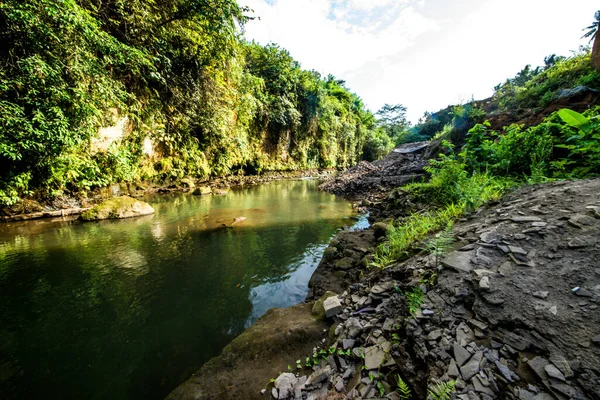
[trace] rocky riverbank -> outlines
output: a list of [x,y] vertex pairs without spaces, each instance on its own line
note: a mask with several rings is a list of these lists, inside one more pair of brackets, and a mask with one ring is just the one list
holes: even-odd
[[192,191],[197,190],[198,194],[221,194],[226,192],[229,188],[260,184],[276,180],[327,177],[333,171],[312,169],[301,171],[272,171],[259,175],[244,175],[221,177],[208,180],[197,181],[187,178],[172,184],[155,184],[151,183],[131,184],[114,184],[109,187],[97,189],[85,194],[81,193],[76,193],[49,198],[25,199],[14,205],[0,210],[0,222],[22,221],[45,218],[62,218],[68,216],[77,216],[89,210],[96,205],[108,199],[120,196],[140,197],[154,193],[165,193],[183,191]]
[[[254,368],[253,378],[240,382],[232,372],[240,364],[225,353],[209,363],[219,368],[205,368],[172,394],[171,398],[229,398],[226,392],[213,392],[211,381],[222,375],[230,387],[245,387],[245,398],[316,399],[405,399],[409,391],[413,399],[431,397],[431,392],[442,398],[444,391],[459,399],[600,399],[600,272],[597,261],[600,257],[600,179],[524,187],[507,196],[501,203],[482,209],[455,225],[452,234],[453,246],[442,259],[423,252],[382,270],[367,267],[372,251],[385,232],[385,224],[376,224],[367,230],[341,233],[333,240],[311,281],[310,301],[325,293],[324,309],[330,326],[325,332],[317,310],[299,326],[274,330],[292,341],[260,356],[258,363],[269,366],[268,372]],[[248,339],[235,347],[240,354],[256,352],[256,342]],[[373,208],[374,214],[383,216],[388,203],[399,201],[396,194]],[[295,335],[294,329],[314,333],[310,335]],[[268,325],[269,315],[260,320]],[[312,302],[300,307],[313,307]]]

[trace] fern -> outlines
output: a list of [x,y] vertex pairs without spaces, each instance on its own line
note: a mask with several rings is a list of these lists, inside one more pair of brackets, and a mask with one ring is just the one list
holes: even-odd
[[396,392],[400,395],[400,399],[403,400],[407,400],[411,398],[411,393],[410,389],[406,383],[402,379],[398,374],[397,379],[397,385]]
[[444,229],[440,232],[433,238],[426,243],[423,249],[435,256],[435,266],[437,267],[439,263],[439,259],[447,253],[451,247],[454,240],[452,233],[452,229],[453,225],[452,221],[449,221]]
[[434,400],[450,400],[453,393],[455,389],[456,381],[451,381],[447,382],[442,382],[428,389],[429,398],[430,396]]
[[424,294],[423,290],[419,287],[414,287],[413,291],[405,293],[408,307],[411,314],[415,314],[420,308],[424,300]]

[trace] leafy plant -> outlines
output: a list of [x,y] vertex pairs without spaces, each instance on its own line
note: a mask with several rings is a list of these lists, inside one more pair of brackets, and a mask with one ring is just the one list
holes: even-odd
[[397,375],[397,385],[396,392],[400,395],[400,399],[402,400],[406,400],[410,399],[412,395],[411,391],[409,387],[406,383],[400,376],[401,375]]
[[416,314],[419,309],[423,303],[424,299],[424,291],[418,286],[413,288],[413,290],[405,294],[408,308],[411,314]]
[[428,393],[429,397],[433,400],[450,400],[453,393],[455,389],[456,381],[451,381],[447,382],[441,382],[428,389]]
[[424,250],[435,257],[435,266],[437,267],[439,263],[439,259],[447,253],[451,247],[454,240],[452,233],[453,222],[449,221],[444,229],[438,233],[431,239],[426,242],[424,246]]

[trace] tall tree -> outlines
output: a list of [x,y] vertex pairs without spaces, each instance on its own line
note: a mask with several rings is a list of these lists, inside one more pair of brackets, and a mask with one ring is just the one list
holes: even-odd
[[386,103],[376,114],[378,124],[396,144],[402,144],[402,137],[405,133],[409,125],[406,119],[406,114],[407,108],[401,104],[391,105]]

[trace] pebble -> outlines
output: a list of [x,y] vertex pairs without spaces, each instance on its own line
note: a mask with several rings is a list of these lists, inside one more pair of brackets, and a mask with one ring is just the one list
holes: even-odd
[[490,280],[489,276],[485,276],[479,281],[479,285],[480,289],[485,290],[490,290]]
[[542,299],[546,299],[549,293],[548,291],[535,291],[537,292],[533,292],[533,296]]
[[433,331],[428,334],[427,339],[431,341],[437,341],[442,335],[442,331],[439,329]]

